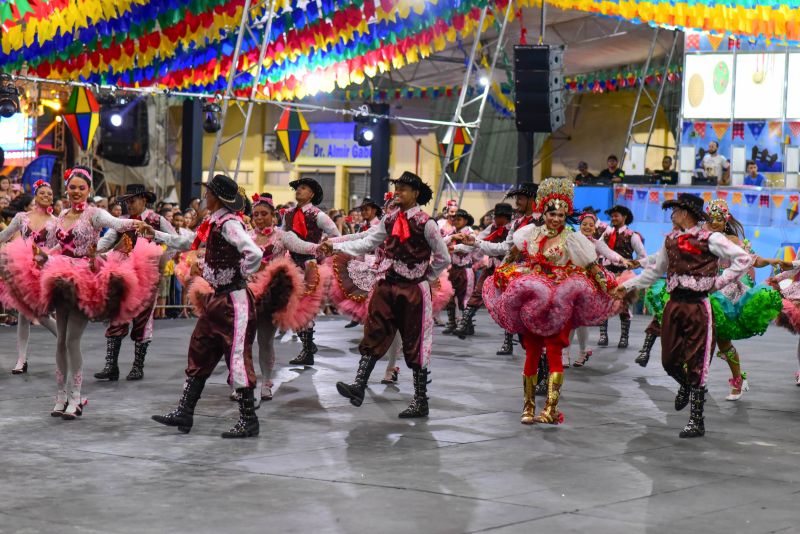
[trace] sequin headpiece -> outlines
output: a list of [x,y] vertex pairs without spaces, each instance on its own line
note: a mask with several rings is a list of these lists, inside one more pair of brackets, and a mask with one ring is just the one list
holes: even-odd
[[721,220],[728,221],[731,217],[728,204],[725,199],[717,199],[710,201],[706,208],[706,212],[711,220]]
[[546,178],[539,186],[537,196],[537,205],[539,212],[544,213],[549,206],[553,206],[559,209],[564,209],[569,216],[573,213],[573,208],[574,186],[571,180],[555,178]]

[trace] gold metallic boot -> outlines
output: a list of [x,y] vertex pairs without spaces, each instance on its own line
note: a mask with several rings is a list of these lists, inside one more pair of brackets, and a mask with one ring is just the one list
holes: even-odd
[[524,401],[521,419],[521,424],[531,425],[534,423],[535,407],[535,403],[534,394],[537,381],[537,376],[536,374],[529,376],[523,375],[523,383]]
[[560,395],[560,390],[564,380],[563,372],[551,372],[548,377],[548,391],[544,409],[533,420],[538,423],[555,424],[561,424],[564,419],[563,415],[558,409],[558,402]]

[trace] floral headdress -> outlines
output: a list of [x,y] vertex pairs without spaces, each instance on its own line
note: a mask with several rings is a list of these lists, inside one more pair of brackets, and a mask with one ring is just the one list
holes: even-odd
[[578,221],[581,222],[585,219],[587,218],[591,218],[595,220],[596,223],[598,219],[598,218],[596,214],[594,212],[586,211],[579,216]]
[[260,204],[266,204],[274,208],[273,199],[271,193],[267,193],[259,194],[257,193],[252,196],[253,208],[254,208]]
[[39,188],[44,187],[52,188],[51,184],[47,181],[42,179],[35,181],[32,187],[33,194],[36,195],[37,192]]
[[447,200],[446,205],[446,206],[448,209],[452,207],[458,207],[458,203],[455,199],[454,199]]
[[540,213],[544,213],[547,207],[552,206],[566,211],[567,215],[572,215],[573,209],[574,186],[572,181],[566,179],[552,178],[547,178],[539,185],[537,197],[537,207]]
[[72,167],[74,168],[67,169],[64,174],[64,179],[65,185],[68,185],[72,178],[79,177],[85,179],[88,183],[91,189],[93,182],[91,174],[87,169],[81,167]]
[[729,207],[725,199],[716,199],[711,201],[710,201],[706,208],[706,212],[711,220],[723,220],[727,222],[732,216],[729,210]]

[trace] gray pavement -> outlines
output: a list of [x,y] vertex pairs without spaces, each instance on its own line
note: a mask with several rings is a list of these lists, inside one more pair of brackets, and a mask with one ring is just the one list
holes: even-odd
[[[588,367],[567,370],[561,405],[567,419],[562,426],[520,426],[522,352],[517,346],[513,357],[494,356],[501,337],[484,311],[478,317],[478,335],[466,341],[439,335],[435,337],[430,419],[411,421],[396,418],[411,398],[410,371],[402,368],[399,387],[379,385],[384,365],[378,364],[364,406],[355,409],[335,391],[335,381],[352,379],[357,361],[355,346],[361,329],[343,329],[345,320],[322,318],[317,324],[319,352],[315,369],[290,368],[286,363],[300,348],[290,339],[277,344],[279,373],[275,399],[260,407],[261,436],[233,442],[218,436],[234,422],[237,405],[229,401],[223,364],[206,387],[191,434],[184,435],[150,421],[150,415],[172,410],[179,396],[192,320],[159,321],[142,382],[97,383],[90,376],[102,367],[105,350],[102,325],[91,325],[84,338],[86,414],[72,423],[48,417],[53,403],[54,339],[38,326],[32,331],[30,373],[22,377],[9,375],[15,359],[15,329],[0,328],[0,533],[282,532],[385,533],[539,532],[644,533],[698,532],[753,533],[800,531],[800,388],[794,385],[796,338],[775,327],[764,337],[737,343],[753,388],[738,403],[726,402],[728,371],[721,359],[712,364],[705,439],[681,440],[676,437],[689,415],[672,410],[675,386],[660,367],[658,346],[648,369],[633,364],[648,319],[634,317],[630,349],[598,348]],[[132,342],[126,340],[121,359],[123,377],[132,359]],[[616,342],[620,322],[611,321],[611,338]]]

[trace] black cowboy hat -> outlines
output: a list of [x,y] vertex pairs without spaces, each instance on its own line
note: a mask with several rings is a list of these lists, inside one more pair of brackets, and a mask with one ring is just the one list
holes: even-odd
[[618,213],[624,217],[625,217],[625,224],[628,225],[632,223],[634,219],[633,215],[631,211],[628,207],[621,205],[615,205],[605,211],[605,214],[609,216],[614,213]]
[[235,181],[229,177],[221,174],[216,174],[209,182],[202,184],[207,187],[210,192],[216,196],[225,207],[235,212],[242,211],[246,205],[245,197],[241,193],[239,188]]
[[703,208],[704,202],[701,197],[688,193],[679,193],[677,200],[667,200],[662,205],[662,209],[668,209],[681,208],[686,210],[693,214],[697,219],[698,221],[707,220],[708,217]]
[[389,179],[388,181],[394,185],[401,184],[407,185],[420,192],[416,201],[420,205],[425,205],[433,198],[433,192],[429,185],[422,181],[420,177],[413,173],[406,170],[398,179]]
[[510,204],[506,203],[499,203],[495,205],[493,212],[495,217],[500,216],[505,216],[509,218],[509,219],[513,217],[513,208]]
[[465,210],[463,209],[458,209],[456,213],[455,212],[455,217],[458,218],[458,217],[465,218],[467,221],[467,226],[471,227],[472,226],[474,225],[474,217]]
[[600,213],[601,210],[597,209],[594,208],[594,207],[590,205],[585,207],[581,210],[581,213],[588,213],[596,215]]
[[295,190],[301,185],[305,185],[311,188],[314,194],[311,202],[314,206],[319,205],[322,201],[324,196],[322,187],[315,179],[304,177],[297,180],[295,180],[289,183],[290,187]]
[[538,190],[538,185],[532,182],[526,182],[519,184],[507,192],[506,196],[508,198],[518,196],[520,195],[529,197],[530,198],[536,198]]
[[376,216],[380,218],[383,212],[382,207],[380,206],[374,201],[370,197],[365,197],[360,205],[355,208],[360,210],[361,209],[367,207],[373,207],[376,211]]
[[124,202],[129,199],[139,196],[144,197],[147,203],[151,204],[156,201],[156,197],[155,193],[148,191],[144,184],[128,184],[126,187],[126,194],[117,198],[117,202]]

